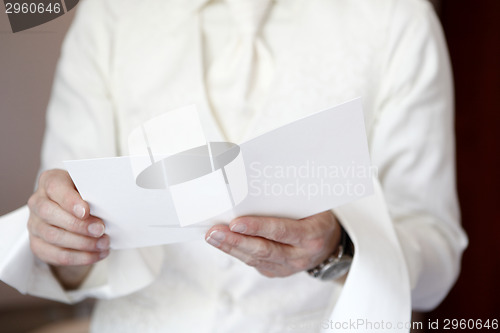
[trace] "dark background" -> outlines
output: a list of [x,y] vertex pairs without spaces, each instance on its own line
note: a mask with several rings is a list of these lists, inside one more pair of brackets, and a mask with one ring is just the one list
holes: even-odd
[[500,322],[500,0],[442,0],[441,5],[441,19],[447,39],[455,77],[458,191],[462,214],[462,223],[469,237],[469,247],[464,254],[461,274],[454,288],[444,302],[434,311],[426,315],[429,319],[490,319],[497,318]]
[[[500,101],[500,0],[440,0],[435,2],[446,34],[455,76],[456,100],[457,170],[458,189],[462,213],[462,222],[470,241],[469,247],[464,254],[462,272],[456,284],[444,302],[434,311],[416,316],[416,320],[423,321],[425,327],[429,321],[439,320],[441,329],[445,319],[500,319]],[[70,13],[37,28],[12,35],[5,13],[0,13],[0,153],[1,158],[0,177],[0,216],[24,204],[32,191],[38,166],[40,145],[43,132],[45,108],[50,94],[50,86],[61,42],[74,13]],[[21,295],[0,282],[0,332],[25,332],[51,322],[77,318],[68,326],[47,328],[36,332],[83,332],[87,330],[87,318],[92,305],[88,302],[74,306],[69,306]]]

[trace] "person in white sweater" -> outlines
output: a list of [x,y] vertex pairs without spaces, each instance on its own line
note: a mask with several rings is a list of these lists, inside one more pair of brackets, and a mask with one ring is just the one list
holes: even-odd
[[325,212],[300,221],[271,217],[246,217],[213,227],[202,241],[142,249],[110,251],[104,223],[80,196],[62,165],[62,160],[127,155],[127,136],[135,126],[159,113],[193,103],[199,107],[204,127],[210,136],[237,143],[316,111],[362,95],[372,163],[376,166],[385,202],[401,245],[411,283],[413,309],[428,310],[438,305],[456,280],[467,239],[461,227],[455,189],[452,78],[443,34],[430,4],[421,0],[327,0],[226,1],[190,0],[177,1],[83,0],[65,41],[49,106],[38,188],[29,201],[30,214],[28,228],[34,266],[28,293],[72,303],[88,296],[101,297],[93,314],[92,329],[96,332],[276,332],[293,331],[324,319],[342,288],[342,281],[322,282],[304,274],[338,251],[343,227],[334,212]]

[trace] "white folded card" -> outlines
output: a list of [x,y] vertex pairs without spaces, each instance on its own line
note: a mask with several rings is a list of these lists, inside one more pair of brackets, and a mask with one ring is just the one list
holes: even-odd
[[[409,278],[403,254],[390,216],[387,210],[381,185],[372,176],[360,99],[357,99],[301,119],[238,145],[222,142],[206,142],[194,107],[189,107],[169,112],[145,123],[131,134],[129,143],[131,156],[64,162],[82,197],[89,202],[92,214],[104,219],[112,248],[131,248],[202,239],[206,230],[215,223],[227,223],[236,216],[249,215],[281,216],[299,219],[332,208],[355,244],[356,253],[342,292],[329,318],[310,331],[350,332],[353,322],[358,332],[372,332],[374,327],[384,327],[396,332],[408,332],[411,310]],[[26,226],[29,210],[25,207],[0,218],[0,279],[24,292],[28,291],[47,297],[47,293],[33,287],[33,281],[39,282],[47,276],[33,271],[35,259],[29,248],[29,239]],[[108,258],[108,265],[120,265],[120,280],[113,282],[113,288],[125,290],[132,279],[141,279],[145,265],[130,251],[115,251],[117,257]],[[100,297],[109,297],[110,288],[106,286],[89,294]],[[62,294],[49,296],[58,299],[68,297]],[[123,255],[128,260],[118,262],[119,255]],[[136,258],[135,265],[130,263],[131,258]],[[355,204],[343,205],[359,199]],[[80,295],[87,295],[84,289]]]
[[129,140],[131,156],[83,160],[66,161],[65,165],[82,197],[90,204],[91,214],[102,218],[111,241],[111,247],[116,249],[149,246],[197,239],[214,224],[228,223],[235,217],[246,215],[275,216],[300,219],[373,194],[372,172],[360,98],[349,102],[311,115],[271,131],[238,145],[226,142],[206,142],[194,107],[190,106],[166,113],[147,122],[131,133]]

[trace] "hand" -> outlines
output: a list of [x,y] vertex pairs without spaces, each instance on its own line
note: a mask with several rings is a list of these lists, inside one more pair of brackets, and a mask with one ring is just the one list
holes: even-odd
[[313,268],[329,257],[339,246],[341,231],[340,225],[331,210],[299,220],[281,218],[249,216],[241,217],[234,220],[228,225],[218,225],[211,228],[206,235],[206,241],[212,245],[255,268],[262,274],[268,277],[285,277],[295,273]]
[[[98,218],[89,215],[89,204],[83,200],[77,191],[68,173],[62,170],[50,170],[42,173],[39,179],[39,186],[35,193],[30,197],[28,204],[30,211],[28,226],[31,250],[39,259],[55,267],[55,273],[60,278],[68,280],[71,284],[82,280],[90,268],[90,265],[106,257],[109,253],[109,237],[104,234],[105,230],[104,223]],[[68,267],[68,269],[58,271],[56,267]],[[70,266],[83,266],[77,268]]]

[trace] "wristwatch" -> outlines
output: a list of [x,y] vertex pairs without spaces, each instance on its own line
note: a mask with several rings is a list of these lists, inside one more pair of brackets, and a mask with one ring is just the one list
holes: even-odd
[[345,275],[349,271],[352,261],[354,253],[354,246],[348,235],[342,227],[340,244],[337,250],[329,257],[319,265],[307,271],[308,274],[313,277],[325,281],[335,280]]

